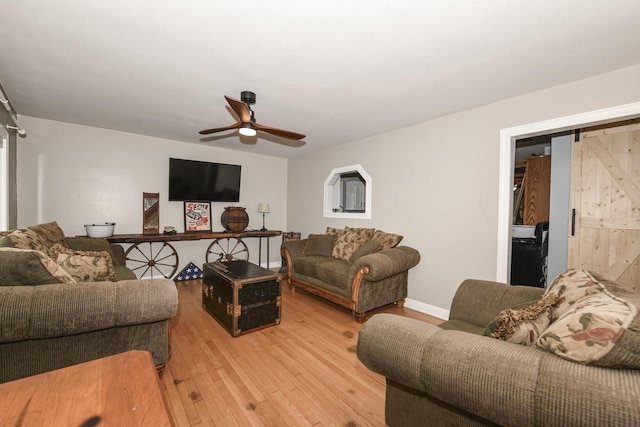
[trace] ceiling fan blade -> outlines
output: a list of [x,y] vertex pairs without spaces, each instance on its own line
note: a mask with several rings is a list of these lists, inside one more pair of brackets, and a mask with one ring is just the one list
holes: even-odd
[[251,119],[251,114],[249,109],[247,105],[243,102],[225,95],[225,98],[231,107],[240,119],[242,123],[249,123]]
[[299,140],[303,139],[306,135],[286,130],[271,127],[259,124],[260,123],[253,123],[256,129],[265,132],[288,139]]
[[204,135],[223,131],[227,130],[241,128],[239,127],[243,124],[240,122],[231,125],[223,127],[208,129],[199,131],[200,134]]

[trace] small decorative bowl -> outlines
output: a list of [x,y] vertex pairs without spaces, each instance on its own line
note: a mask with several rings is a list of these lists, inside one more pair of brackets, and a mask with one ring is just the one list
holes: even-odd
[[103,224],[90,224],[84,225],[88,237],[97,238],[103,238],[112,236],[115,228],[115,223],[105,223]]

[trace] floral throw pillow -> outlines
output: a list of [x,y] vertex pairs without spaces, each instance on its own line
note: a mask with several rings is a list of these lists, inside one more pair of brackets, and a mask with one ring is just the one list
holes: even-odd
[[349,261],[354,252],[364,243],[370,240],[374,232],[374,228],[355,228],[345,227],[344,231],[340,234],[339,234],[334,243],[332,254],[333,257]]
[[596,294],[600,293],[600,288],[595,278],[589,273],[583,270],[569,269],[561,274],[554,280],[545,293],[555,293],[559,298],[552,314],[552,322],[556,320],[570,310],[573,305],[580,300],[590,295]]
[[403,236],[396,234],[391,233],[387,233],[381,230],[376,230],[372,236],[371,240],[379,242],[381,246],[381,250],[393,248],[397,246],[403,238]]
[[45,239],[35,232],[27,228],[20,229],[16,229],[2,239],[1,247],[10,247],[20,249],[33,250],[42,252],[48,255],[48,250]]
[[330,235],[339,235],[343,233],[345,231],[342,229],[340,229],[332,227],[327,227],[326,230],[325,234]]
[[52,257],[72,278],[78,282],[117,281],[115,271],[110,254],[105,251],[77,251],[69,249],[57,243],[53,248],[54,253]]
[[505,341],[528,346],[532,346],[541,334],[550,324],[552,306],[557,302],[558,298],[555,294],[543,295],[541,299],[533,303],[528,303],[516,308],[512,309],[503,310],[498,316],[487,328],[483,334]]
[[52,256],[52,247],[56,244],[61,244],[66,246],[66,237],[56,222],[49,223],[13,230],[0,239],[0,247],[12,247],[22,249],[27,249],[40,251],[49,256]]
[[66,237],[62,229],[58,226],[57,222],[54,221],[47,223],[31,226],[28,228],[33,231],[39,235],[44,241],[48,248],[52,248],[56,244],[61,244],[66,247]]
[[601,366],[636,369],[640,369],[640,349],[637,344],[639,337],[637,315],[638,309],[637,304],[640,300],[637,294],[629,292],[630,302],[612,292],[615,286],[608,289],[604,281],[597,278],[591,273],[583,270],[569,270],[555,281],[546,294],[556,293],[559,298],[552,317],[552,323],[535,342],[535,347],[545,350],[565,359],[580,363]]

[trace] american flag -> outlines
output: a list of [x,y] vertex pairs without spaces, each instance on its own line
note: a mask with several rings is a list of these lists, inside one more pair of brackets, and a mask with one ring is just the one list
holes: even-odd
[[177,282],[180,281],[199,279],[203,277],[203,273],[201,269],[199,269],[196,265],[189,261],[189,264],[179,273],[175,276],[173,280]]

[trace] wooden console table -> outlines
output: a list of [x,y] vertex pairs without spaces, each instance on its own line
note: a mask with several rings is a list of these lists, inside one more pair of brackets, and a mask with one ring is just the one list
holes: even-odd
[[207,247],[206,258],[206,263],[222,260],[230,261],[235,259],[248,260],[249,256],[248,248],[242,240],[246,238],[259,238],[258,264],[261,264],[262,244],[262,239],[266,237],[267,253],[267,263],[269,259],[269,238],[281,235],[281,230],[268,230],[266,231],[254,231],[232,232],[225,231],[203,232],[193,232],[170,234],[118,234],[105,238],[111,243],[128,243],[133,244],[125,252],[127,261],[134,265],[129,266],[139,278],[150,272],[152,278],[156,275],[160,275],[166,278],[171,278],[176,272],[179,265],[179,259],[176,249],[168,242],[183,241],[215,240]]
[[174,426],[173,422],[160,388],[157,374],[150,352],[135,350],[5,383],[0,385],[0,426]]

